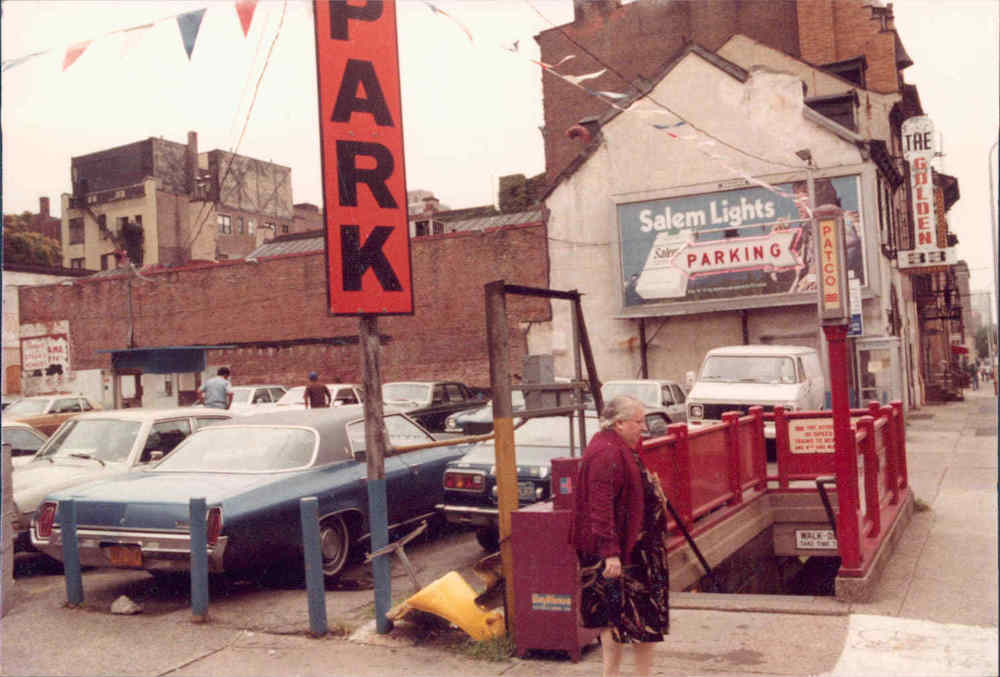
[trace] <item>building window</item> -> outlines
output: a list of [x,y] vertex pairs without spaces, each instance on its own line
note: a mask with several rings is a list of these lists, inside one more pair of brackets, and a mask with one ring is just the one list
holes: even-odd
[[429,227],[429,221],[416,221],[415,224],[415,236],[425,236],[429,234],[428,225]]
[[100,239],[105,240],[110,237],[110,233],[107,228],[107,218],[106,214],[99,214],[97,217],[97,221],[99,228],[99,233]]
[[254,235],[256,228],[256,222],[254,218],[248,218],[248,234]]
[[232,224],[230,215],[222,214],[217,215],[218,225],[218,232],[221,234],[232,234]]
[[237,219],[237,228],[239,234],[244,234],[245,230],[244,217],[240,215]]
[[266,223],[263,223],[262,227],[266,229],[270,229],[272,232],[276,234],[277,232],[274,224],[269,222],[264,222]]
[[439,222],[433,221],[433,234],[439,235],[444,233],[444,222]]
[[71,218],[69,221],[69,244],[82,244],[85,240],[84,220],[81,216],[77,218]]
[[107,270],[114,267],[114,253],[106,253],[101,256],[101,270]]
[[70,269],[84,269],[85,260],[84,258],[74,258],[70,260]]
[[142,226],[143,221],[142,220],[142,216],[140,213],[139,215],[135,215],[134,220],[139,226]]
[[128,216],[121,216],[116,219],[117,223],[117,227],[119,234],[123,232],[128,221]]
[[289,231],[289,226],[286,224],[282,224],[281,227],[281,232],[286,235]]

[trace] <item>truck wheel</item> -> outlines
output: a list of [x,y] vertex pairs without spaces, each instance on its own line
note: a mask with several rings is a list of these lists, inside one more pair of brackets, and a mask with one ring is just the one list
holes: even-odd
[[322,554],[323,572],[325,579],[328,583],[337,579],[342,572],[348,560],[350,549],[350,533],[343,519],[338,514],[324,519],[320,526],[320,541]]
[[497,528],[492,526],[484,526],[477,529],[476,536],[477,541],[483,549],[489,552],[496,552],[499,548],[499,534]]

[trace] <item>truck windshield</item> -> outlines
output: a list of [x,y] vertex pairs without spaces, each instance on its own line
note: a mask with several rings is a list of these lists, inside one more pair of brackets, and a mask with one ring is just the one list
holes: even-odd
[[707,358],[699,380],[723,382],[774,383],[794,383],[798,381],[794,362],[790,357],[780,356],[733,356],[715,355]]

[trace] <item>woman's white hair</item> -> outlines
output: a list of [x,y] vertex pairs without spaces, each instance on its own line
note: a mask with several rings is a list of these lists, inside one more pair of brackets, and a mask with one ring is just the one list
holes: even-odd
[[629,395],[620,395],[615,397],[604,405],[600,418],[600,425],[602,429],[608,429],[612,427],[619,421],[627,420],[634,417],[636,413],[642,410],[644,406],[641,401],[634,397]]

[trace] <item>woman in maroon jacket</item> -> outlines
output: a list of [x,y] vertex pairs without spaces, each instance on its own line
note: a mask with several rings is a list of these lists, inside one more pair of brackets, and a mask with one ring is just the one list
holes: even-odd
[[597,569],[596,579],[583,588],[581,611],[584,627],[602,627],[601,638],[604,677],[619,674],[623,643],[634,646],[637,675],[650,675],[653,643],[661,641],[669,629],[669,576],[667,564],[665,498],[657,476],[644,468],[637,451],[641,435],[645,428],[645,411],[641,402],[629,396],[619,396],[607,403],[601,415],[602,430],[593,437],[584,454],[577,481],[572,536],[583,566]]

